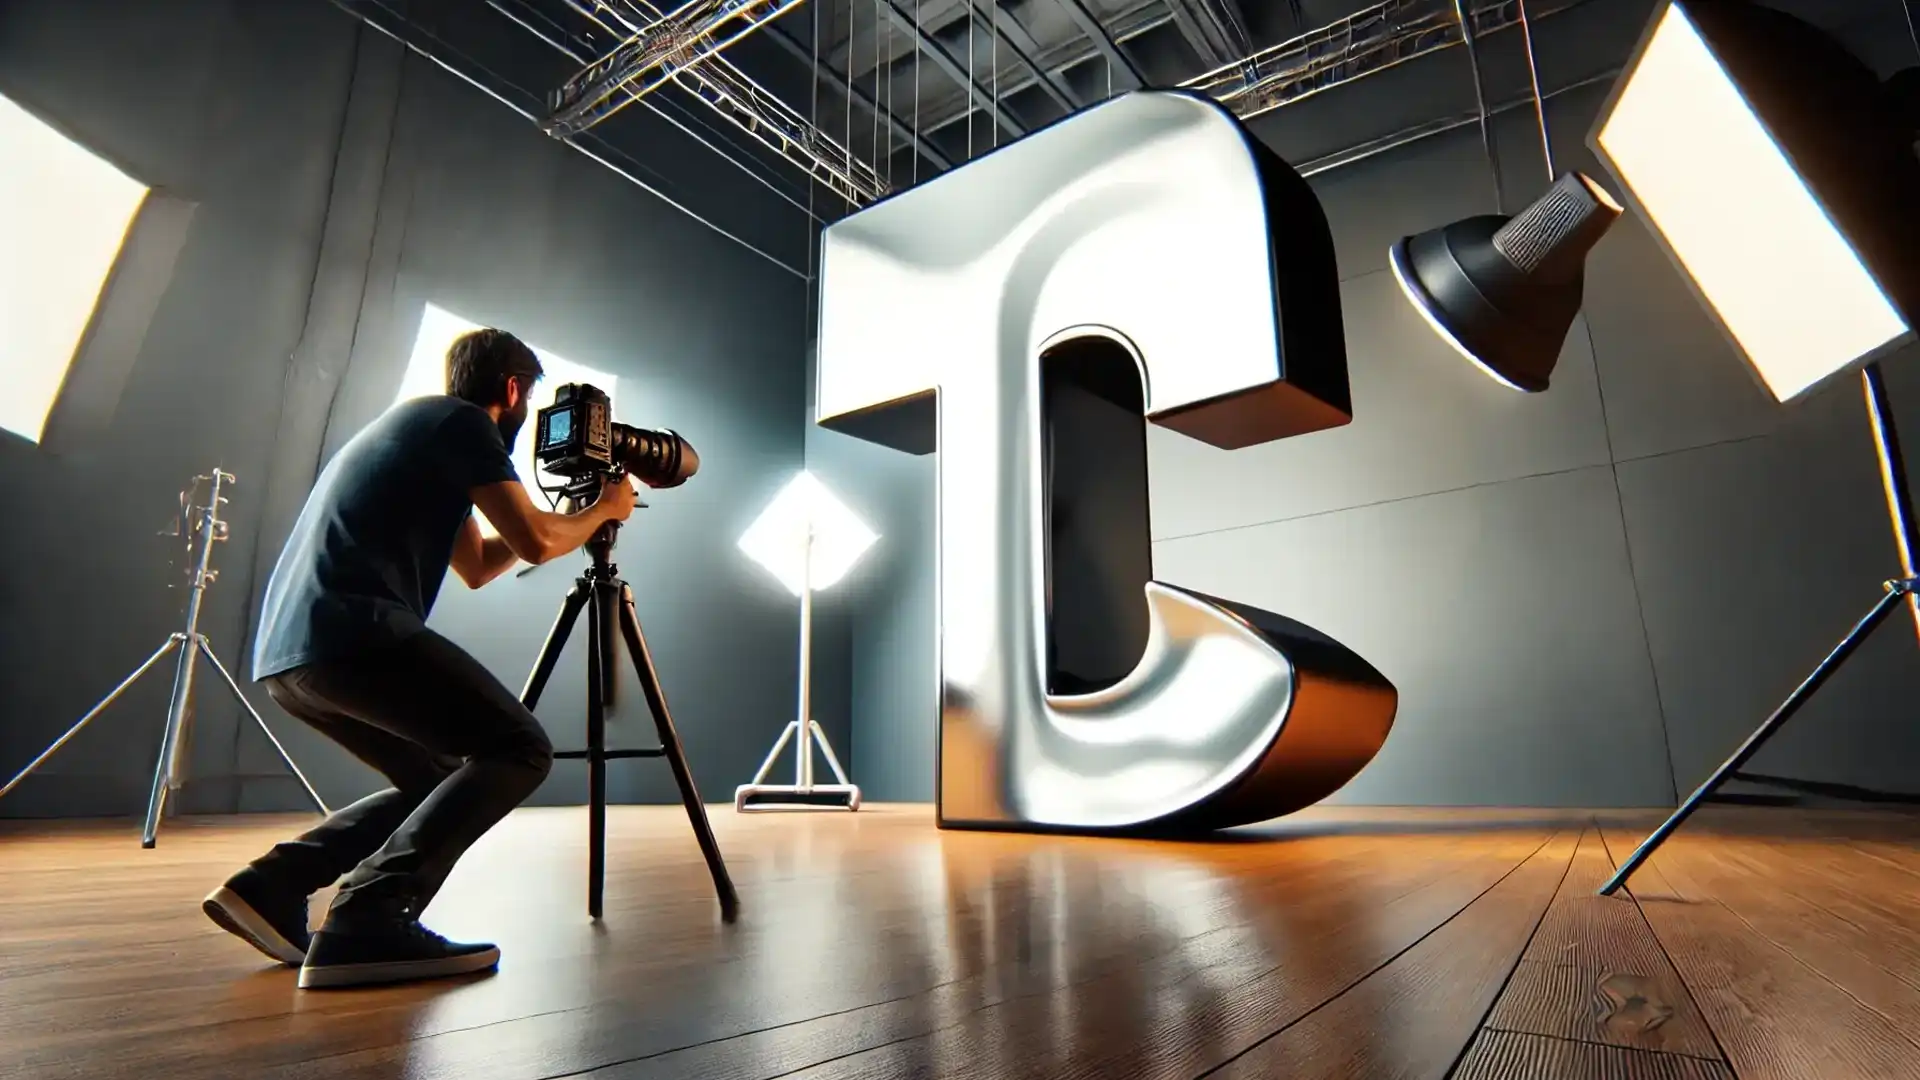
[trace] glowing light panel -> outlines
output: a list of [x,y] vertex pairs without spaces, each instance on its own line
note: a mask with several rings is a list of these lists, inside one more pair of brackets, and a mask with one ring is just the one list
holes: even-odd
[[[396,400],[446,393],[445,360],[448,347],[461,335],[482,326],[430,303],[425,308]],[[531,411],[551,402],[553,388],[572,382],[586,382],[604,390],[616,405],[617,377],[573,362],[531,343],[545,373],[533,392]],[[535,485],[534,428],[532,415],[517,436],[511,454],[517,474],[532,489]],[[539,482],[552,487],[565,481],[543,470],[538,473]],[[481,514],[483,534],[498,535]]]
[[0,328],[0,383],[0,427],[38,443],[49,415],[135,215],[149,190],[4,97],[0,97]]
[[[796,596],[802,596],[810,584],[813,591],[821,591],[838,582],[879,537],[812,474],[803,470],[778,494],[738,541],[738,548],[763,567]],[[807,544],[808,530],[812,529],[811,570],[808,574]]]
[[1908,334],[1906,323],[1748,103],[1678,2],[1666,9],[1597,138],[1601,148],[1770,391],[1781,401],[1796,397],[1826,376]]

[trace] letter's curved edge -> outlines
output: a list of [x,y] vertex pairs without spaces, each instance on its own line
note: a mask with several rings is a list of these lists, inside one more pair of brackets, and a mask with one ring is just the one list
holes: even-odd
[[1261,822],[1289,814],[1323,800],[1347,783],[1378,754],[1391,729],[1398,703],[1397,689],[1382,673],[1342,643],[1294,619],[1240,603],[1157,583],[1216,607],[1246,624],[1290,660],[1295,670],[1295,692],[1277,736],[1246,773],[1211,796],[1177,812],[1126,830],[1143,833],[1190,834]]

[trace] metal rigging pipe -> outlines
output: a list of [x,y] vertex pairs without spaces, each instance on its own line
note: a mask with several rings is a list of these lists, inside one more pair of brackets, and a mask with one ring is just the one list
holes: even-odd
[[1489,163],[1496,198],[1496,212],[1505,214],[1504,185],[1491,129],[1484,82],[1478,56],[1476,38],[1466,0],[1453,0],[1461,35],[1469,61],[1475,89],[1480,129],[1485,153]]

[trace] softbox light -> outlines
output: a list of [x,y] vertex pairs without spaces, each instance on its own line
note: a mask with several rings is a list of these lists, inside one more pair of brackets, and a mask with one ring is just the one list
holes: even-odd
[[1793,400],[1841,372],[1891,352],[1909,341],[1920,306],[1920,165],[1896,94],[1828,35],[1786,14],[1742,0],[1669,0],[1657,9],[1588,140],[1753,372],[1777,400]]

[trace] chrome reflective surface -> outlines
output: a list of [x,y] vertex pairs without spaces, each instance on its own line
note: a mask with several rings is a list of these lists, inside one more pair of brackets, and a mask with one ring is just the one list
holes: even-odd
[[1217,827],[1276,817],[1326,797],[1372,759],[1389,731],[1398,699],[1387,679],[1341,644],[1280,616],[1155,581],[1143,583],[1149,619],[1143,656],[1128,675],[1095,693],[1047,693],[1047,513],[1040,356],[1081,337],[1110,340],[1137,364],[1147,419],[1229,448],[1345,424],[1350,415],[1331,241],[1312,194],[1292,171],[1257,147],[1220,106],[1183,93],[1147,92],[1118,97],[834,224],[823,235],[817,422],[903,448],[938,451],[940,737],[937,796],[941,825],[998,828]]

